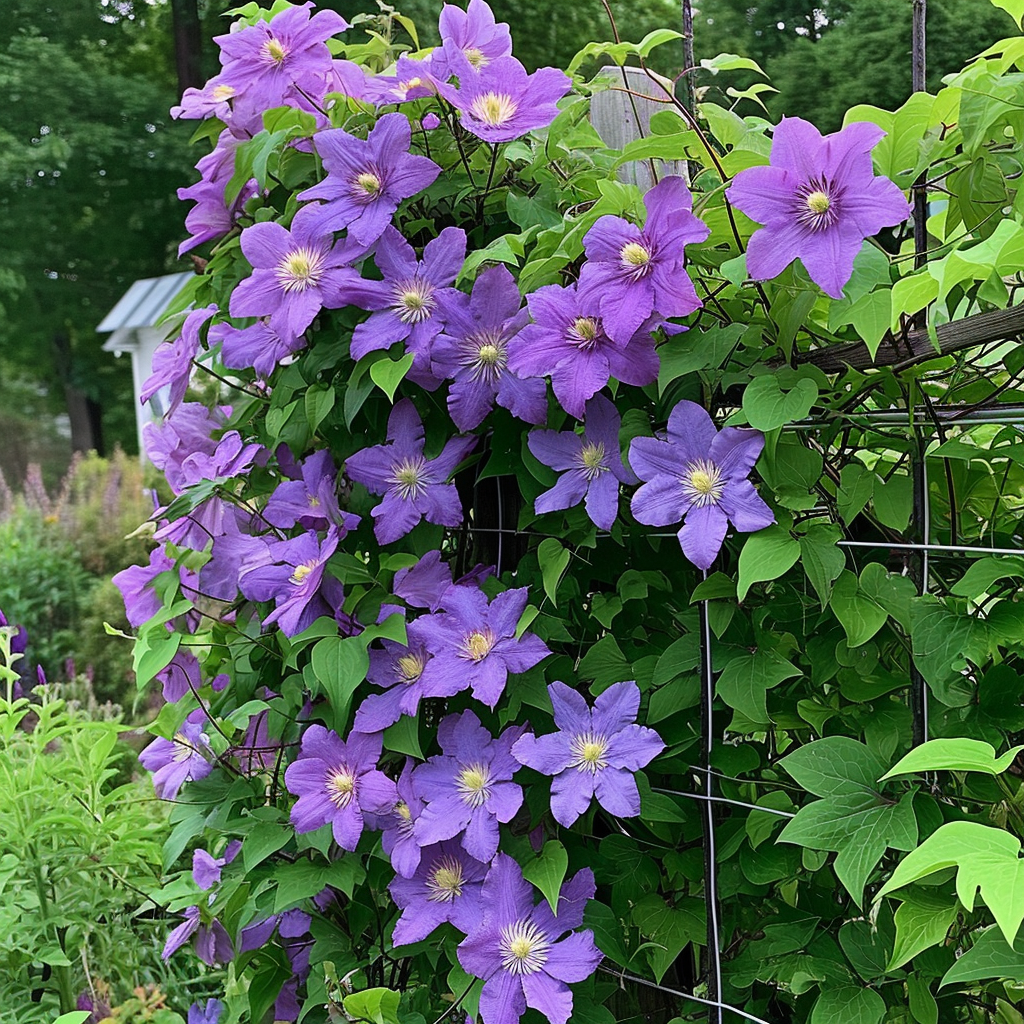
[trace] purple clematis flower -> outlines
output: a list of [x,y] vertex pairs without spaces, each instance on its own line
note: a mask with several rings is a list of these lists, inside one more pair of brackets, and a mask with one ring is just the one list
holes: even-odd
[[504,690],[508,674],[526,672],[551,652],[540,638],[528,632],[516,639],[516,627],[528,600],[528,588],[512,589],[499,594],[490,602],[481,590],[469,586],[452,586],[444,593],[445,615],[421,617],[427,636],[426,642],[435,655],[431,665],[433,672],[459,679],[462,689],[472,686],[473,696],[493,709]]
[[568,828],[586,811],[595,795],[602,808],[619,817],[638,816],[641,810],[640,798],[634,775],[666,747],[655,731],[635,724],[641,693],[634,681],[615,683],[599,695],[592,710],[580,693],[561,682],[554,682],[548,688],[558,732],[540,737],[530,734],[522,736],[513,747],[513,755],[520,763],[552,777],[551,811],[556,820]]
[[[283,481],[275,488],[262,512],[263,518],[271,525],[282,528],[290,528],[297,525],[307,530],[326,529],[331,525],[340,526],[342,535],[358,526],[360,517],[340,510],[336,495],[337,471],[329,451],[321,450],[311,454],[289,474],[293,479]],[[283,464],[282,449],[278,450],[278,455]]]
[[199,906],[189,906],[183,912],[184,922],[171,931],[160,956],[166,961],[191,938],[195,935],[195,950],[200,959],[209,966],[224,965],[234,957],[234,949],[229,935],[220,921],[213,917],[209,924],[202,923]]
[[[167,666],[156,674],[155,678],[161,682],[164,700],[170,703],[175,703],[191,690],[198,691],[203,685],[200,662],[188,649],[181,647],[175,654]],[[229,682],[229,676],[222,673],[211,680],[211,686],[216,693],[225,689]]]
[[482,893],[485,910],[482,922],[458,947],[458,959],[466,971],[486,980],[480,998],[480,1013],[484,1024],[516,1024],[528,1005],[543,1014],[553,1024],[566,1024],[573,1010],[573,997],[566,984],[585,980],[595,971],[603,956],[595,944],[591,930],[574,931],[581,926],[586,903],[595,895],[595,880],[590,868],[580,871],[562,887],[554,914],[545,900],[534,906],[534,894],[519,865],[505,854],[499,854],[485,880]]
[[286,636],[293,636],[301,632],[322,614],[334,615],[341,607],[343,597],[341,583],[325,573],[325,565],[337,548],[341,535],[338,527],[332,526],[322,543],[314,532],[308,532],[301,537],[269,543],[270,563],[257,565],[240,573],[238,584],[243,595],[252,600],[261,601],[275,600],[275,608],[264,620],[265,627],[275,622]]
[[726,193],[728,201],[763,226],[750,237],[747,250],[747,271],[754,280],[765,280],[779,275],[795,258],[800,258],[812,279],[831,297],[839,299],[852,275],[854,261],[864,239],[908,219],[912,209],[900,188],[886,177],[874,175],[870,152],[886,132],[872,123],[855,122],[824,138],[811,123],[795,117],[784,119],[774,130],[770,165],[748,168],[738,173]]
[[595,395],[586,403],[586,418],[583,435],[573,432],[531,431],[527,440],[531,452],[539,461],[562,473],[555,486],[537,497],[534,510],[539,514],[570,508],[585,500],[588,517],[601,529],[610,530],[617,516],[619,484],[636,484],[638,480],[623,463],[618,438],[621,419],[613,403],[603,395]]
[[408,646],[389,640],[382,640],[383,650],[372,649],[369,653],[368,681],[384,689],[383,693],[373,694],[365,698],[356,712],[353,729],[360,732],[378,732],[397,722],[403,714],[415,716],[421,699],[432,697],[451,697],[468,686],[465,679],[437,669],[433,663],[433,655],[427,646],[430,639],[429,615],[410,622],[407,628]]
[[240,328],[224,323],[215,324],[210,330],[208,338],[211,344],[221,342],[221,361],[225,367],[233,369],[252,369],[258,377],[268,377],[279,364],[283,363],[307,346],[306,336],[291,337],[287,331],[281,332],[273,326],[270,318],[263,317],[250,327]]
[[206,1003],[205,1008],[198,1002],[192,1004],[188,1011],[187,1024],[219,1024],[220,1020],[225,1008],[225,1004],[219,1000],[211,998]]
[[429,846],[462,834],[462,847],[473,857],[482,862],[489,862],[498,850],[498,824],[510,821],[523,803],[522,789],[510,780],[519,766],[510,751],[513,744],[524,732],[525,726],[510,727],[494,739],[471,709],[457,715],[448,715],[439,723],[437,735],[443,754],[431,758],[412,772],[414,786],[426,805],[414,823],[414,834],[420,846]]
[[656,313],[663,317],[682,317],[701,307],[701,303],[684,268],[684,245],[707,239],[710,230],[692,212],[692,198],[684,180],[678,176],[666,176],[643,197],[648,216],[643,230],[619,217],[607,215],[598,219],[583,239],[587,260],[581,271],[578,291],[580,300],[601,313],[605,331],[612,340],[622,345],[628,344],[645,320]]
[[747,478],[765,444],[763,435],[754,429],[727,427],[717,432],[709,414],[698,404],[683,400],[670,413],[666,439],[639,437],[631,442],[629,460],[636,473],[646,483],[634,493],[631,504],[632,513],[641,524],[657,526],[673,525],[686,517],[678,535],[684,555],[699,568],[708,570],[722,545],[729,521],[739,532],[755,532],[775,522],[774,515]]
[[451,586],[467,586],[477,590],[483,582],[494,573],[494,567],[479,564],[458,580],[453,581],[451,569],[447,562],[442,562],[440,552],[435,549],[422,556],[416,564],[396,572],[393,583],[393,592],[410,606],[437,611],[444,605],[444,597]]
[[459,50],[447,50],[449,72],[459,76],[459,88],[444,84],[438,84],[438,92],[458,109],[462,127],[484,141],[494,144],[510,141],[551,124],[558,113],[557,103],[571,88],[571,80],[557,68],[544,67],[530,75],[519,61],[510,56],[496,58],[477,71]]
[[342,290],[342,296],[348,303],[375,312],[355,328],[351,345],[351,357],[357,360],[372,351],[386,349],[396,342],[404,341],[406,350],[415,356],[409,377],[431,391],[440,383],[430,368],[431,343],[443,326],[438,304],[451,299],[456,290],[451,287],[465,260],[466,234],[461,228],[447,227],[425,246],[422,261],[417,261],[414,249],[393,226],[389,225],[381,236],[373,259],[383,275],[383,281],[350,280]]
[[296,214],[289,229],[274,221],[257,223],[243,230],[240,240],[242,251],[254,269],[252,275],[237,285],[230,298],[229,307],[232,316],[270,316],[270,325],[286,344],[293,345],[309,326],[321,308],[336,308],[342,304],[337,297],[339,285],[351,271],[349,266],[365,254],[367,248],[348,240],[335,244],[332,231],[322,225],[315,209],[302,207]]
[[521,376],[550,376],[555,395],[564,410],[579,420],[583,418],[585,403],[614,377],[621,382],[643,387],[657,380],[659,366],[652,330],[655,325],[652,320],[643,324],[625,346],[613,342],[605,332],[601,317],[587,311],[598,308],[581,302],[577,289],[551,285],[542,287],[526,298],[534,322],[524,327],[509,347],[509,368]]
[[352,238],[368,247],[380,237],[401,202],[427,188],[436,178],[441,169],[430,158],[410,154],[411,130],[409,122],[404,113],[383,114],[364,141],[341,129],[326,130],[315,135],[315,144],[328,175],[323,181],[298,195],[299,200],[327,200],[326,204],[313,208],[312,213],[318,230],[326,234],[346,227]]
[[431,60],[417,60],[404,55],[399,57],[394,67],[394,74],[381,74],[368,76],[365,81],[365,99],[379,106],[401,103],[430,97],[436,94],[436,85],[433,76],[434,67]]
[[191,376],[192,362],[199,350],[201,329],[218,311],[215,304],[188,313],[183,323],[179,335],[174,341],[161,344],[153,354],[152,372],[140,391],[140,403],[147,403],[161,388],[169,387],[169,395],[166,412],[174,411],[182,402]]
[[375,768],[383,746],[381,734],[352,733],[346,741],[319,724],[308,726],[302,737],[300,755],[286,770],[285,779],[288,790],[299,798],[292,808],[290,820],[298,833],[311,832],[330,822],[335,840],[342,849],[354,852],[364,827],[364,811],[383,814],[396,804],[397,794],[395,783]]
[[405,945],[422,941],[443,923],[449,922],[465,934],[480,920],[483,912],[482,889],[488,866],[470,856],[453,839],[423,849],[418,869],[409,877],[396,877],[388,886],[396,904],[403,912],[394,929],[393,938],[394,945]]
[[153,782],[158,798],[169,800],[174,800],[185,781],[194,781],[206,777],[213,771],[214,759],[209,740],[204,730],[208,714],[200,707],[190,713],[171,741],[158,736],[139,755],[139,760],[146,769],[153,773]]
[[414,834],[414,824],[424,806],[424,802],[412,782],[414,762],[408,757],[396,785],[398,798],[386,815],[374,816],[377,820],[367,823],[382,832],[382,848],[388,856],[395,871],[400,877],[412,877],[420,863],[421,847]]
[[150,552],[148,566],[133,565],[114,575],[111,582],[120,590],[125,606],[127,620],[132,627],[137,628],[154,616],[162,609],[163,603],[156,593],[153,584],[158,575],[174,569],[176,563],[165,554],[162,548],[157,548]]
[[531,423],[543,423],[547,413],[546,384],[539,378],[521,379],[508,368],[510,340],[527,324],[529,313],[525,310],[515,281],[508,269],[502,265],[486,269],[474,282],[471,297],[458,292],[442,304],[439,312],[447,325],[435,340],[432,352],[434,368],[438,375],[452,379],[448,400],[449,413],[460,430],[472,430],[481,423],[493,407],[495,400],[519,418]]
[[403,399],[394,406],[388,421],[388,443],[359,451],[346,460],[345,471],[350,478],[365,485],[371,493],[384,495],[384,500],[372,510],[375,536],[380,544],[391,543],[408,533],[424,518],[433,523],[451,527],[459,526],[463,520],[463,511],[455,486],[446,482],[457,466],[469,453],[478,441],[475,437],[458,437],[450,439],[436,458],[428,460],[424,457],[424,434],[422,422],[411,400]]
[[226,85],[233,86],[264,111],[300,97],[302,92],[322,95],[326,80],[332,76],[332,58],[326,42],[330,37],[347,29],[348,23],[334,11],[322,10],[310,17],[312,2],[282,10],[268,21],[261,20],[238,31],[216,37],[223,67],[219,78]]
[[493,12],[485,0],[471,0],[466,11],[453,4],[444,4],[439,19],[439,30],[442,46],[431,54],[430,62],[436,77],[445,80],[452,74],[451,59],[457,55],[469,63],[472,68],[480,70],[499,58],[512,56],[512,42],[508,23],[496,23]]
[[193,879],[198,888],[204,891],[208,890],[221,881],[222,868],[233,861],[241,849],[242,845],[241,841],[233,840],[226,846],[223,857],[215,858],[206,850],[198,849],[193,853]]

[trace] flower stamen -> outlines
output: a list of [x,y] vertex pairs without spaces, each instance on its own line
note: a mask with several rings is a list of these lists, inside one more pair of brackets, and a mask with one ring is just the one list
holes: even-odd
[[464,882],[463,866],[455,857],[445,856],[432,865],[426,880],[426,886],[429,892],[427,899],[431,902],[442,902],[451,903],[462,894],[462,889]]
[[475,764],[462,768],[456,777],[456,787],[464,802],[474,809],[483,805],[490,796],[490,785],[491,781],[490,770],[488,766],[479,764]]
[[327,794],[330,801],[340,809],[344,809],[351,801],[356,787],[356,777],[346,766],[332,770],[329,774],[326,781]]
[[551,944],[544,932],[533,922],[520,920],[502,930],[499,945],[502,966],[514,975],[528,975],[540,970],[547,961]]
[[286,254],[275,269],[274,273],[286,293],[301,292],[318,285],[323,273],[326,260],[325,251],[308,247],[300,247]]
[[436,301],[433,296],[434,285],[417,277],[394,286],[392,308],[404,324],[416,324],[430,319],[436,307]]
[[429,475],[425,470],[425,460],[421,455],[393,464],[391,474],[387,479],[394,486],[397,496],[402,500],[406,501],[416,498],[431,482]]
[[609,765],[605,756],[608,748],[608,741],[606,737],[590,732],[582,734],[577,735],[570,741],[570,750],[573,754],[574,758],[570,765],[580,771],[585,771],[595,774]]
[[476,97],[469,106],[469,112],[479,121],[493,127],[499,127],[504,125],[514,117],[519,105],[507,94],[487,92]]
[[701,459],[687,465],[684,477],[680,481],[686,498],[694,505],[700,507],[718,504],[725,489],[725,484],[720,467],[709,460]]

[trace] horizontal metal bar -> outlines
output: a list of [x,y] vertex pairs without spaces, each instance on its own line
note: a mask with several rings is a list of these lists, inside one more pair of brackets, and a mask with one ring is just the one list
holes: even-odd
[[998,425],[1024,425],[1024,405],[1007,405],[983,409],[953,406],[936,407],[933,414],[923,407],[916,407],[912,410],[867,409],[856,412],[831,414],[818,417],[812,417],[784,425],[783,430],[813,430],[845,423],[856,427],[861,421],[893,427],[935,427],[937,419],[941,424]]
[[780,817],[791,818],[795,817],[795,813],[762,806],[738,800],[712,795],[701,794],[684,791],[675,791],[656,787],[652,787],[653,792],[699,800],[728,804],[775,815]]
[[770,1024],[772,1023],[729,1004],[663,986],[647,979],[627,974],[623,971],[606,967],[603,963],[598,967],[603,972],[619,979],[654,989],[681,999],[691,1000],[706,1006],[727,1010],[754,1024]]
[[1004,548],[963,545],[949,545],[930,543],[840,540],[836,544],[841,547],[856,548],[866,548],[903,550],[916,552],[963,553],[982,555],[1024,555],[1024,548]]

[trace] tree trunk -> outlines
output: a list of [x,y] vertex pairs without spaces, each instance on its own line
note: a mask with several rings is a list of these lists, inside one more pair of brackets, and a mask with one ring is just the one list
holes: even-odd
[[200,88],[204,83],[202,68],[202,36],[198,8],[198,0],[171,0],[175,53],[175,61],[179,93],[183,93],[186,88],[193,87]]

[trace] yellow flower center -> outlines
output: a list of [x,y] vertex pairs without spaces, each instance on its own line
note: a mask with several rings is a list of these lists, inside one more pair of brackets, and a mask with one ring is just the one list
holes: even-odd
[[571,329],[580,342],[587,343],[595,341],[598,335],[598,324],[596,319],[592,317],[579,317],[573,321]]
[[477,70],[481,69],[489,64],[489,60],[483,52],[477,48],[470,47],[464,50],[464,53],[471,66]]
[[720,468],[709,460],[699,460],[689,465],[681,482],[685,494],[693,504],[699,507],[717,504],[721,497],[725,486]]
[[825,213],[829,210],[831,203],[829,197],[824,191],[812,191],[806,198],[806,205],[813,214],[820,215]]
[[641,268],[646,266],[650,263],[651,255],[649,249],[637,242],[631,242],[624,245],[620,251],[620,257],[623,264],[628,267],[633,268]]
[[432,902],[451,902],[456,898],[461,895],[464,879],[462,864],[455,857],[444,857],[433,865],[427,879],[426,884],[429,891],[428,900]]
[[476,663],[481,661],[489,654],[495,643],[495,638],[489,630],[485,632],[477,631],[466,636],[463,641],[463,655]]
[[478,357],[481,363],[486,366],[495,366],[499,361],[501,357],[501,351],[498,346],[491,344],[483,344],[479,350]]
[[301,247],[288,253],[277,266],[274,273],[285,292],[300,292],[318,285],[324,269],[325,255],[321,250],[315,250],[308,247]]
[[502,929],[499,945],[502,966],[511,973],[517,975],[531,974],[541,969],[546,962],[551,944],[537,925],[529,921],[519,921]]
[[272,37],[264,43],[262,49],[265,57],[279,65],[283,62],[287,54],[286,49],[280,41]]
[[436,306],[433,296],[434,286],[429,282],[417,278],[399,284],[393,293],[394,297],[393,308],[402,322],[408,324],[420,323],[430,318]]
[[608,748],[608,742],[605,737],[592,733],[586,733],[575,736],[570,744],[570,750],[575,756],[570,766],[574,767],[579,771],[585,771],[595,774],[599,770],[607,767],[608,761],[604,758]]
[[290,583],[295,586],[300,586],[314,570],[318,563],[316,559],[311,559],[295,567],[294,571],[289,580]]
[[505,124],[513,118],[517,110],[517,105],[509,95],[491,92],[486,92],[476,97],[470,104],[469,111],[477,120],[491,126],[498,127]]
[[345,808],[350,802],[354,793],[356,781],[354,774],[346,768],[339,768],[332,771],[327,779],[326,786],[328,797],[333,804],[340,809]]
[[173,735],[173,740],[175,747],[172,757],[174,761],[179,763],[188,759],[196,752],[190,740],[182,732],[178,732]]
[[408,500],[417,497],[419,493],[425,489],[429,482],[425,473],[425,460],[421,457],[414,457],[393,465],[389,482],[393,484],[397,495],[403,500]]
[[425,661],[421,656],[412,653],[399,657],[397,664],[400,679],[407,684],[411,684],[418,680],[422,673],[425,666]]
[[405,801],[399,801],[395,808],[396,813],[405,821],[407,822],[412,820],[412,815],[410,809]]
[[461,769],[456,778],[456,787],[465,803],[474,808],[480,807],[488,798],[490,794],[490,772],[488,767],[480,764],[474,764]]
[[605,448],[603,443],[586,442],[583,446],[580,452],[580,460],[584,468],[592,473],[605,469],[604,463],[605,457]]
[[364,193],[369,196],[376,196],[382,190],[382,182],[380,178],[377,174],[370,172],[362,172],[356,177],[355,182],[356,190]]
[[219,85],[214,88],[212,95],[215,101],[222,102],[234,97],[236,93],[236,89],[229,85]]

